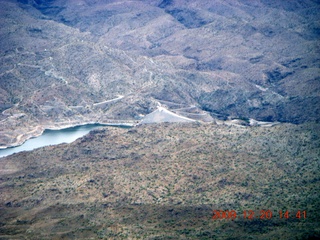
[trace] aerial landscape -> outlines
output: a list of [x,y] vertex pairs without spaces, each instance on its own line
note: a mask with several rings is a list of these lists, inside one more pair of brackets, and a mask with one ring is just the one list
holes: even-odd
[[[260,0],[216,0],[210,1],[192,0],[69,0],[0,0],[0,211],[0,239],[320,239],[320,4],[318,0],[293,1]],[[46,140],[47,144],[6,154],[5,151],[18,149],[33,140],[51,134],[61,137],[61,141]],[[67,141],[68,135],[76,131],[78,139]],[[81,128],[87,128],[82,134],[78,135]]]

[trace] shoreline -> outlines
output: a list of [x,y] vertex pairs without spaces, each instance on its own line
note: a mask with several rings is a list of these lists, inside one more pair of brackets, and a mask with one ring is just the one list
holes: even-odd
[[[57,131],[65,129],[83,126],[88,125],[93,125],[95,124],[103,126],[126,127],[133,127],[142,123],[143,121],[127,122],[112,123],[108,122],[97,122],[91,121],[89,122],[69,124],[63,124],[59,126],[55,125],[51,125],[43,127],[41,126],[36,126],[35,129],[25,134],[22,134],[16,137],[16,141],[9,145],[4,146],[0,146],[0,151],[6,149],[18,147],[22,145],[30,139],[36,138],[41,136],[47,130]],[[280,122],[268,122],[258,121],[251,118],[248,125],[242,125],[238,118],[233,120],[219,121],[217,120],[213,122],[218,125],[230,125],[242,127],[271,127],[280,124]]]
[[[13,143],[9,145],[4,146],[0,146],[0,151],[6,149],[18,147],[22,145],[27,141],[34,138],[40,137],[47,130],[57,131],[70,128],[79,127],[87,125],[98,125],[105,126],[122,127],[120,126],[127,127],[133,127],[137,125],[137,124],[122,122],[124,123],[113,123],[93,122],[86,122],[84,123],[67,125],[57,126],[51,126],[47,127],[36,126],[34,130],[23,135],[19,135],[16,139],[18,139]],[[38,128],[39,129],[41,130],[39,132]]]

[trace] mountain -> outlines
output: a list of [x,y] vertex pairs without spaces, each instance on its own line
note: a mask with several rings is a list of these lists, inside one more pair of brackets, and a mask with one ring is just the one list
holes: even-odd
[[216,0],[210,1],[192,0],[0,0],[0,148],[19,145],[29,138],[40,135],[47,128],[56,129],[89,123],[141,123],[131,128],[117,128],[105,127],[94,131],[70,144],[62,144],[14,154],[0,159],[0,239],[316,239],[320,239],[319,210],[320,109],[319,32],[320,1],[316,0],[293,0],[287,1],[265,0]]
[[0,147],[19,145],[28,138],[41,134],[44,128],[82,124],[88,122],[105,122],[110,119],[127,120],[139,119],[155,110],[160,103],[173,112],[177,106],[193,109],[185,113],[186,117],[198,120],[211,119],[227,120],[236,118],[297,123],[319,121],[319,16],[320,4],[317,0],[298,1],[267,1],[263,0],[245,1],[230,0],[200,1],[177,0],[127,1],[104,0],[100,1],[24,0],[1,0],[0,53],[1,64],[0,79]]

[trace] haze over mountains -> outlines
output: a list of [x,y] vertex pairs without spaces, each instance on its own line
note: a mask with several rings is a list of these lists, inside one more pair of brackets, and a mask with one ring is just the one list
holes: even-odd
[[[194,106],[192,112],[220,119],[237,118],[298,123],[319,120],[319,13],[320,3],[314,0],[300,1],[238,1],[232,0],[220,1],[82,1],[1,0],[1,34],[0,117],[0,146],[16,145],[31,136],[37,135],[45,128],[56,126],[66,126],[89,122],[103,122],[109,119],[138,119],[156,109],[159,102],[169,109]],[[186,112],[185,117],[192,117]]]

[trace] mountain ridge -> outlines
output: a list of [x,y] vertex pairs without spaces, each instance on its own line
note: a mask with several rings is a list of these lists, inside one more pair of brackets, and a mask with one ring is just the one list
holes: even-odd
[[[257,1],[217,1],[205,3],[198,1],[130,1],[130,3],[113,1],[25,1],[3,0],[1,37],[1,75],[0,96],[1,146],[7,146],[16,141],[18,135],[32,131],[37,126],[53,125],[62,122],[93,122],[106,117],[112,119],[136,119],[157,109],[157,99],[196,107],[211,114],[212,118],[226,119],[231,118],[251,118],[260,121],[275,121],[297,123],[319,121],[320,112],[319,62],[317,40],[319,36],[318,26],[319,4],[314,1],[275,2]],[[113,99],[122,94],[124,98],[99,108],[95,107],[96,103]]]

